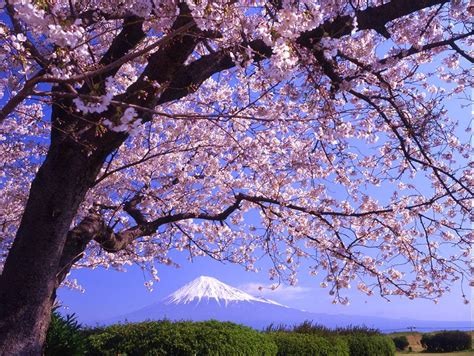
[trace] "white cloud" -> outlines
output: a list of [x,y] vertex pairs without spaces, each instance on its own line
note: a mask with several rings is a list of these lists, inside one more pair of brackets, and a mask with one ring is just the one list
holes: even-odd
[[282,301],[280,302],[299,300],[306,298],[314,291],[310,288],[299,286],[290,286],[281,284],[274,289],[272,289],[272,284],[247,283],[240,286],[239,285],[239,289],[243,290],[250,294],[258,297],[262,297],[275,300],[276,301]]

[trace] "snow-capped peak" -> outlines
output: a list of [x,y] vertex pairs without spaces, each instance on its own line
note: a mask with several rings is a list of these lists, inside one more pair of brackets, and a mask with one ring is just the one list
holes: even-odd
[[182,287],[167,297],[164,301],[168,304],[186,304],[196,300],[199,302],[203,299],[208,301],[212,299],[216,300],[219,304],[222,302],[226,305],[230,302],[259,302],[271,304],[280,305],[279,303],[266,299],[255,297],[243,291],[223,283],[212,277],[204,276],[200,276]]

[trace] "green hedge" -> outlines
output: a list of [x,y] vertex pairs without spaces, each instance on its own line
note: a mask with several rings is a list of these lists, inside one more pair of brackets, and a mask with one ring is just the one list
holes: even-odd
[[472,339],[470,334],[465,332],[459,331],[447,331],[434,334],[423,334],[421,341],[422,346],[429,352],[447,352],[469,350],[472,346]]
[[277,354],[277,346],[268,335],[260,333],[250,328],[226,322],[209,321],[205,322],[177,322],[161,321],[159,322],[148,322],[129,324],[119,324],[98,330],[97,334],[92,333],[88,338],[90,355],[115,355],[119,354],[128,356],[139,355],[171,355],[175,356],[200,355],[251,355],[268,356]]
[[349,351],[351,356],[394,356],[396,350],[395,345],[393,341],[390,337],[386,336],[376,335],[369,336],[365,335],[354,335],[343,337],[348,341]]
[[53,318],[48,334],[45,355],[67,354],[72,355],[120,355],[124,356],[143,355],[162,355],[185,356],[191,355],[242,356],[305,355],[314,356],[395,356],[395,345],[390,337],[369,333],[365,329],[355,328],[332,330],[313,325],[302,327],[296,327],[292,330],[281,328],[263,333],[244,326],[216,321],[198,322],[174,322],[166,321],[120,324],[92,329],[81,329],[73,316],[63,318],[53,313]]
[[370,335],[358,334],[343,336],[335,334],[332,336],[320,336],[309,333],[287,332],[282,331],[278,332],[273,332],[269,333],[278,347],[278,356],[291,355],[332,356],[394,356],[396,351],[394,343],[390,337],[379,335]]
[[343,327],[339,327],[332,329],[312,321],[307,320],[299,324],[292,325],[284,324],[271,324],[264,330],[267,332],[293,332],[297,333],[310,334],[323,337],[348,336],[359,335],[365,335],[369,336],[376,335],[383,335],[379,330],[362,325],[363,326],[357,326],[351,325]]
[[290,332],[272,332],[267,335],[270,335],[278,347],[278,356],[293,356],[304,356],[308,355],[315,356],[349,356],[349,348],[347,342],[342,338],[328,338],[309,334]]
[[403,336],[396,336],[392,338],[393,341],[397,350],[403,351],[404,350],[409,346],[409,342],[406,336],[402,335]]

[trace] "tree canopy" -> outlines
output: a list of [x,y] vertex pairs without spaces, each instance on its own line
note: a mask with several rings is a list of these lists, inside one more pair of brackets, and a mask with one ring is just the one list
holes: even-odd
[[[438,298],[456,281],[468,275],[472,239],[469,217],[472,200],[472,170],[468,165],[470,147],[458,139],[462,118],[450,116],[444,105],[472,85],[472,19],[474,8],[470,1],[446,0],[261,1],[151,0],[118,1],[6,0],[0,6],[0,83],[3,93],[0,112],[1,195],[0,200],[0,265],[4,266],[0,286],[0,344],[7,350],[38,350],[49,320],[51,302],[60,283],[73,284],[65,278],[72,267],[143,265],[156,277],[159,263],[173,264],[168,251],[175,249],[244,265],[249,271],[257,268],[256,261],[266,255],[272,263],[270,278],[296,283],[299,264],[310,264],[310,274],[321,274],[321,287],[327,287],[336,302],[348,303],[344,290],[352,285],[368,295]],[[36,336],[10,344],[4,339],[24,336],[33,329]],[[10,325],[28,323],[23,334]]]

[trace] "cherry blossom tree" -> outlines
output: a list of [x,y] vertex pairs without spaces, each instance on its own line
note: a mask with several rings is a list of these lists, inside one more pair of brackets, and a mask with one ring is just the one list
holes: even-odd
[[167,253],[174,249],[240,264],[253,271],[263,255],[271,260],[270,278],[296,283],[298,266],[304,261],[338,303],[348,303],[343,291],[352,285],[368,295],[438,298],[456,281],[468,275],[472,237],[469,227],[473,175],[467,164],[469,148],[454,135],[460,118],[450,118],[443,104],[472,85],[469,69],[474,32],[469,22],[474,12],[473,2],[437,0],[258,1],[154,0],[113,1],[91,0],[3,0],[0,21],[0,83],[3,94],[0,113],[1,197],[0,351],[4,354],[40,354],[57,287],[76,283],[66,278],[71,268],[103,266],[119,269],[128,264],[141,264],[157,279],[157,265],[174,263]]

